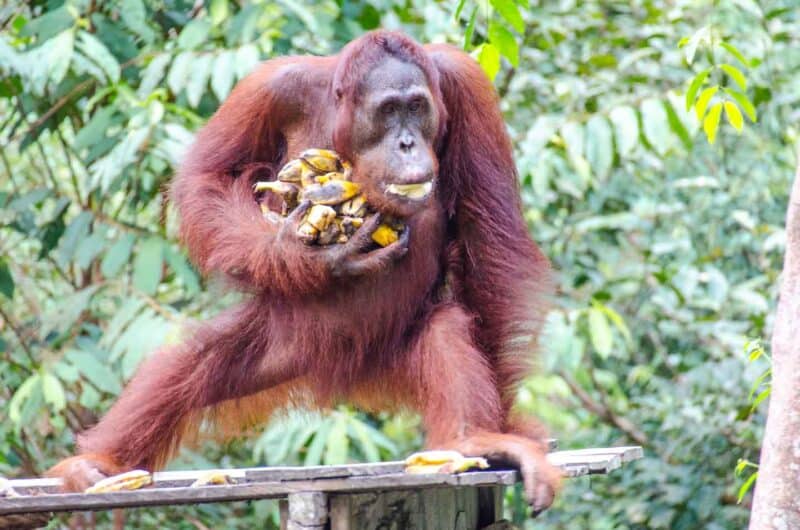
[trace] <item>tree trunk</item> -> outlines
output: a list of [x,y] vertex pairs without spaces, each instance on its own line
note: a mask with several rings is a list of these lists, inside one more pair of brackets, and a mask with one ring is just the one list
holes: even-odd
[[791,191],[786,222],[787,241],[782,281],[772,340],[772,388],[749,530],[785,530],[800,529],[800,166]]

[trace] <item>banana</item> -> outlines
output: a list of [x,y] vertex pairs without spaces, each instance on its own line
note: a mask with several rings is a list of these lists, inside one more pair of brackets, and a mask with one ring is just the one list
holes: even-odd
[[[324,245],[347,242],[363,223],[369,209],[366,199],[361,193],[360,186],[351,181],[353,168],[349,162],[340,159],[335,151],[324,149],[307,149],[300,154],[298,158],[291,160],[279,171],[276,181],[255,183],[254,189],[255,193],[270,192],[283,198],[282,216],[287,216],[300,201],[309,200],[313,205],[298,227],[297,235],[304,243]],[[398,240],[400,232],[405,228],[403,222],[396,219],[386,218],[370,237],[379,246],[386,246]],[[387,194],[399,195],[412,199],[425,198],[433,188],[431,182],[421,184],[391,185],[387,188]],[[262,202],[261,209],[266,220],[275,221],[280,217]]]
[[153,483],[152,475],[148,471],[142,470],[134,470],[128,472],[112,476],[99,481],[92,486],[86,489],[84,493],[104,493],[128,490],[136,490]]
[[313,204],[330,205],[336,205],[348,200],[355,196],[360,192],[360,188],[357,184],[344,180],[335,180],[331,179],[322,184],[312,184],[304,187],[300,194],[300,200],[310,200]]
[[399,239],[399,235],[398,232],[388,225],[383,222],[372,234],[371,238],[374,242],[383,247],[385,247]]
[[232,484],[233,481],[229,474],[223,471],[212,470],[199,477],[189,486],[193,488],[209,485],[223,485]]
[[307,149],[301,153],[299,158],[318,173],[324,173],[333,172],[341,169],[341,163],[339,157],[334,151],[322,149]]
[[366,198],[362,195],[358,195],[340,205],[340,211],[342,215],[356,217],[363,217],[366,213]]
[[312,206],[308,213],[304,222],[309,224],[321,232],[327,230],[328,228],[333,222],[336,217],[336,211],[332,208],[325,205],[317,204]]
[[486,459],[481,457],[465,457],[461,453],[454,451],[425,451],[410,455],[405,461],[406,466],[405,471],[412,474],[445,473],[458,473],[472,469],[487,469],[489,465]]
[[303,160],[299,159],[294,159],[287,163],[279,172],[277,176],[277,180],[293,183],[300,183],[304,170],[310,170]]

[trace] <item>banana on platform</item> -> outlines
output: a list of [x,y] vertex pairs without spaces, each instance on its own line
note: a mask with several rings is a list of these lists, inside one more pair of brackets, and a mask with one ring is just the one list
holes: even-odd
[[149,485],[153,483],[152,475],[148,471],[142,470],[134,470],[109,477],[99,481],[92,486],[86,489],[84,493],[104,493],[128,490],[135,490]]
[[486,459],[481,457],[466,457],[457,451],[435,450],[415,453],[406,458],[405,463],[405,472],[413,474],[446,473],[458,473],[472,469],[487,469],[489,465]]
[[232,477],[226,472],[217,470],[213,470],[205,473],[198,477],[190,486],[193,488],[211,485],[225,485],[234,483]]

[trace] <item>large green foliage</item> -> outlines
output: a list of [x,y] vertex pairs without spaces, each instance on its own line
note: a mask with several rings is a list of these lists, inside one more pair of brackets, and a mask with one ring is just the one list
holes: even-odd
[[[741,528],[748,512],[735,501],[741,481],[732,474],[738,458],[756,459],[762,418],[747,396],[763,365],[747,362],[746,340],[767,336],[784,239],[782,224],[797,139],[796,108],[800,93],[800,20],[792,1],[668,2],[511,2],[335,1],[211,2],[123,0],[95,1],[36,1],[0,8],[0,160],[0,406],[0,474],[36,474],[73,450],[74,436],[106,410],[143,357],[162,344],[178,340],[183,319],[208,317],[236,298],[199,278],[174,240],[174,215],[165,200],[165,187],[193,133],[259,60],[289,53],[331,54],[353,37],[378,26],[403,29],[423,41],[448,41],[467,47],[495,79],[515,146],[526,212],[534,236],[554,262],[559,288],[541,343],[541,371],[520,393],[520,407],[545,419],[564,447],[642,442],[648,458],[612,476],[568,482],[556,506],[538,526],[556,528]],[[329,463],[397,457],[419,446],[418,421],[412,417],[372,417],[342,408],[325,417],[292,415],[249,440],[185,451],[175,466]],[[250,527],[271,513],[262,503],[131,511],[130,524],[139,527]],[[517,501],[513,517],[524,515]]]

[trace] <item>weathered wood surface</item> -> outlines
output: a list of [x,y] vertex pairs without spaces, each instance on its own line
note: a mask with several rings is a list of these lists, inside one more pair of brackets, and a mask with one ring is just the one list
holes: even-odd
[[[153,486],[139,490],[97,494],[64,494],[54,492],[60,484],[56,479],[25,479],[8,481],[8,485],[21,496],[0,497],[0,515],[41,512],[62,512],[194,503],[220,502],[255,499],[282,499],[300,493],[340,494],[400,490],[425,490],[448,487],[483,487],[512,485],[520,479],[515,470],[496,470],[476,471],[453,475],[449,474],[414,475],[403,473],[403,462],[390,463],[287,468],[257,468],[222,470],[236,482],[232,484],[189,487],[194,480],[209,471],[183,471],[155,473]],[[570,477],[596,473],[608,473],[628,461],[642,457],[641,448],[634,447],[552,452],[548,456],[549,461],[559,467]]]

